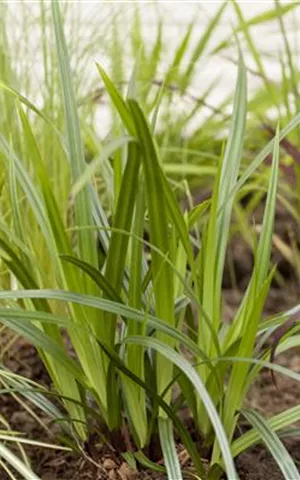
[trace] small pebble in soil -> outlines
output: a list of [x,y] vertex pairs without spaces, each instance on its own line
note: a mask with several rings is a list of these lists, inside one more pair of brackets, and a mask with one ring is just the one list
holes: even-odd
[[111,480],[117,480],[117,475],[115,471],[116,470],[110,470],[108,474],[108,479]]
[[120,476],[121,480],[129,480],[133,479],[134,470],[133,470],[129,467],[127,463],[123,462],[121,466],[118,471],[118,475]]
[[117,468],[117,464],[114,462],[115,461],[109,458],[106,458],[103,463],[103,467],[108,471],[112,470],[113,469]]

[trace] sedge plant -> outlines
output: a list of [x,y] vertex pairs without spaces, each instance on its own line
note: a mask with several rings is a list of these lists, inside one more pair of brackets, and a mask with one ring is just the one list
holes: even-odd
[[[213,192],[210,199],[189,211],[182,211],[162,164],[161,151],[156,140],[156,120],[160,112],[159,96],[149,115],[140,104],[134,73],[125,98],[101,66],[97,68],[118,119],[117,135],[104,144],[102,158],[86,163],[70,62],[58,0],[52,0],[52,12],[64,110],[65,132],[58,130],[48,116],[14,90],[5,89],[5,93],[11,96],[22,128],[22,150],[14,149],[14,138],[8,138],[0,131],[0,147],[7,177],[12,220],[9,225],[0,226],[1,259],[19,288],[0,292],[2,324],[31,342],[36,346],[67,413],[66,421],[79,443],[87,441],[91,434],[89,419],[92,405],[110,432],[127,431],[135,448],[127,452],[127,459],[151,466],[143,450],[158,433],[168,478],[181,480],[183,473],[176,451],[175,430],[188,452],[198,478],[219,480],[225,471],[229,479],[238,479],[233,458],[258,441],[263,441],[277,460],[285,478],[299,478],[299,473],[277,432],[299,420],[300,412],[298,407],[266,420],[255,412],[242,409],[247,392],[262,368],[266,366],[298,380],[300,375],[267,361],[269,352],[257,349],[257,339],[268,335],[288,316],[288,312],[269,320],[267,324],[262,321],[263,308],[274,272],[270,260],[278,181],[279,141],[300,124],[300,115],[295,116],[263,149],[240,175],[247,110],[246,72],[241,52],[230,129],[225,148],[217,163]],[[222,308],[222,279],[235,197],[270,153],[272,157],[263,224],[259,238],[253,233],[255,261],[251,278],[243,299],[231,323],[224,323]],[[40,116],[60,145],[60,152],[71,169],[70,216],[63,211],[50,182],[40,145],[30,118],[32,114]],[[95,187],[95,174],[102,160],[110,159],[111,184],[115,190],[111,215],[108,219]],[[209,466],[203,461],[180,414],[182,406],[186,405],[204,445],[210,447]],[[40,252],[32,247],[28,222],[39,229],[42,247]],[[240,416],[245,417],[254,429],[235,439]],[[279,350],[283,351],[294,345],[299,337],[287,335],[280,340]],[[46,250],[51,276],[47,274],[42,255]],[[75,359],[65,341],[66,335],[75,353]]]

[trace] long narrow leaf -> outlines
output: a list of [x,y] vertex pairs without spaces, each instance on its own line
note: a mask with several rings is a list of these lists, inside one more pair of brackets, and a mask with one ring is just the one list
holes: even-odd
[[289,453],[277,435],[271,429],[268,424],[262,416],[257,412],[246,409],[243,409],[242,413],[258,432],[268,449],[270,451],[284,476],[285,480],[299,480],[300,476],[299,472]]
[[182,480],[182,475],[174,440],[173,427],[170,419],[159,418],[159,432],[162,449],[165,463],[169,480],[173,480],[174,479],[178,480]]
[[12,452],[2,443],[0,443],[0,457],[1,457],[7,461],[13,468],[21,474],[24,480],[42,480],[30,469]]
[[[63,95],[66,122],[68,146],[72,171],[73,181],[75,183],[85,170],[85,164],[84,151],[82,142],[76,103],[68,54],[59,6],[57,0],[52,0],[52,10],[54,26],[55,30],[56,44]],[[88,189],[84,188],[77,195],[75,201],[75,212],[76,220],[78,225],[93,225],[91,209],[91,200]],[[93,266],[97,266],[97,257],[96,246],[93,234],[88,231],[83,230],[78,233],[79,248],[81,259],[88,262]]]

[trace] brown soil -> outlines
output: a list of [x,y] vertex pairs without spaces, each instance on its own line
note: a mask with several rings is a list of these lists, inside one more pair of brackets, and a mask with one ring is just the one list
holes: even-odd
[[[86,458],[82,455],[74,453],[56,451],[35,447],[25,447],[35,472],[44,480],[106,480],[161,480],[167,478],[165,474],[154,472],[148,470],[136,471],[129,468],[123,458],[111,447],[96,442],[91,452],[93,459],[86,452]],[[281,375],[276,375],[276,387],[273,382],[270,374],[266,369],[252,387],[247,401],[248,405],[258,410],[266,416],[270,416],[299,403],[300,393],[300,384]],[[1,395],[0,400],[0,412],[9,421],[11,428],[25,433],[27,438],[39,439],[40,441],[57,443],[57,428],[52,428],[47,418],[42,418],[52,431],[53,436],[49,436],[39,424],[9,395]],[[275,462],[267,451],[262,446],[258,446],[239,456],[236,463],[241,480],[278,480],[283,478]],[[6,362],[14,371],[44,384],[49,384],[49,379],[36,353],[35,349],[22,340],[18,340],[17,344],[18,350]],[[300,372],[300,358],[299,351],[293,351],[279,357],[275,360],[282,365],[290,367],[295,371]],[[285,442],[295,461],[300,461],[300,440],[293,439]],[[188,460],[185,450],[179,446],[180,457],[183,465],[188,467]],[[0,480],[9,480],[7,474],[0,470]]]

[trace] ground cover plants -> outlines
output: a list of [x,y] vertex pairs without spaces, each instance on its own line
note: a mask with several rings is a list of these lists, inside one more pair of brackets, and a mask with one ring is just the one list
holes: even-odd
[[[161,46],[161,26],[150,54],[145,48],[137,13],[132,44],[137,57],[128,82],[114,81],[100,62],[94,65],[100,87],[91,95],[77,98],[78,89],[71,66],[72,57],[63,20],[63,5],[53,0],[50,11],[41,1],[42,26],[51,26],[54,47],[44,44],[44,57],[49,102],[43,110],[29,95],[24,96],[11,81],[10,59],[4,56],[1,86],[3,109],[0,143],[2,178],[0,237],[2,277],[0,290],[2,335],[9,335],[12,343],[20,336],[35,347],[54,387],[50,390],[1,366],[2,396],[10,394],[25,406],[29,415],[37,416],[35,409],[45,412],[60,431],[52,448],[76,451],[98,466],[93,454],[94,438],[113,445],[132,467],[153,469],[165,478],[238,479],[235,457],[262,441],[276,461],[284,479],[299,479],[299,471],[282,438],[299,434],[294,425],[300,418],[299,405],[267,418],[244,404],[251,386],[264,369],[285,376],[299,382],[299,373],[274,362],[274,355],[298,346],[297,305],[264,319],[264,307],[272,283],[278,274],[271,260],[275,214],[280,201],[298,222],[297,195],[290,191],[280,162],[283,152],[297,162],[296,134],[300,121],[297,105],[296,74],[289,56],[289,42],[285,42],[288,65],[282,66],[286,87],[294,84],[293,96],[277,97],[278,86],[270,83],[249,32],[251,21],[246,22],[238,3],[232,3],[240,22],[233,38],[238,57],[234,93],[225,102],[230,111],[213,111],[203,124],[207,131],[199,142],[197,129],[181,144],[176,139],[205,101],[196,101],[192,110],[171,124],[170,112],[174,91],[185,95],[193,74],[193,65],[200,59],[227,6],[222,3],[198,42],[184,73],[180,75],[181,61],[186,54],[192,25],[177,49],[163,81],[144,87],[159,65]],[[229,322],[224,315],[222,281],[233,230],[243,234],[251,248],[253,264],[244,294]],[[0,432],[1,468],[11,478],[39,479],[21,445],[35,443],[10,430],[9,419],[2,419],[6,431]],[[258,142],[265,142],[261,149],[251,144],[247,135],[247,112],[252,113],[250,129],[263,112],[252,109],[256,101],[272,106],[275,97],[279,112],[277,125],[266,123]],[[106,97],[112,112],[111,129],[99,147],[95,112],[98,95]],[[247,72],[244,58],[245,38],[265,87],[248,101]],[[293,9],[275,2],[274,9],[252,19],[252,24],[279,19],[283,39],[285,35],[284,14]],[[254,227],[249,218],[257,205],[264,207],[261,224]],[[206,198],[194,203],[192,193],[195,186],[209,192]],[[121,49],[114,31],[113,70],[118,68],[115,53]],[[189,466],[182,465],[179,444],[190,460]],[[280,243],[280,248],[291,261],[291,247]],[[2,24],[3,45],[7,39],[4,20]],[[221,52],[229,43],[221,43],[214,52]],[[159,452],[159,461],[151,453],[153,445]],[[38,445],[48,449],[50,445],[35,438]],[[191,177],[181,180],[186,168]],[[193,161],[186,160],[193,151]],[[246,419],[247,429],[240,427]],[[16,443],[18,450],[8,448]]]

